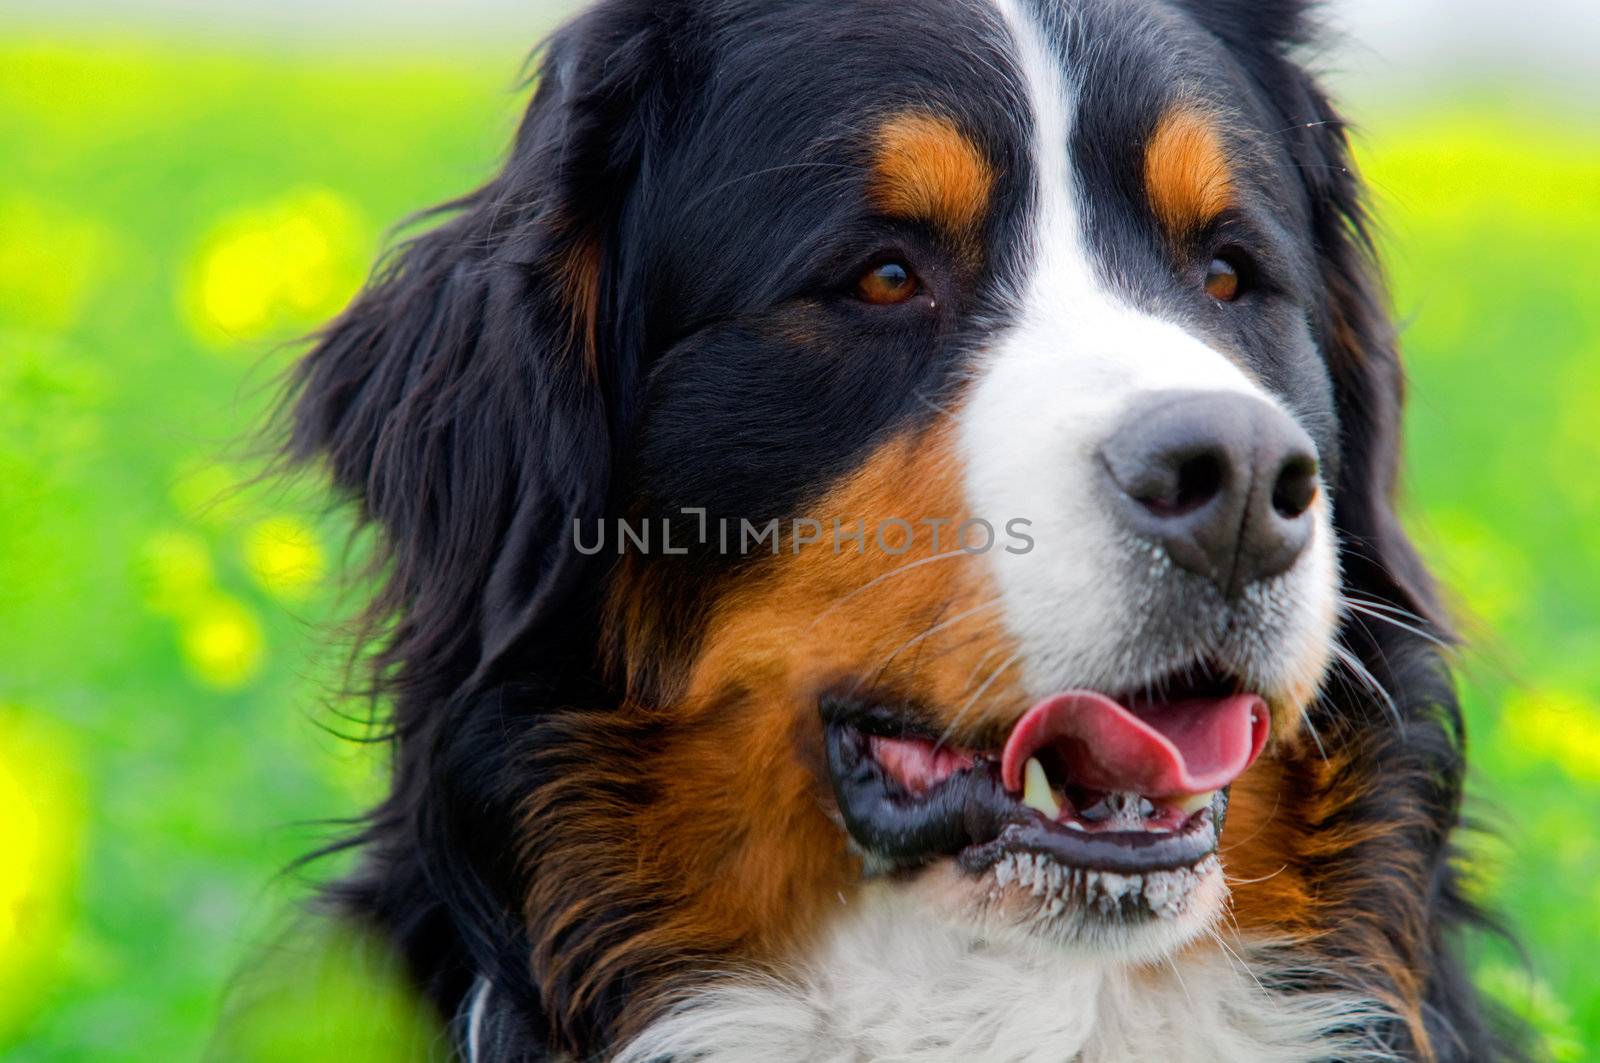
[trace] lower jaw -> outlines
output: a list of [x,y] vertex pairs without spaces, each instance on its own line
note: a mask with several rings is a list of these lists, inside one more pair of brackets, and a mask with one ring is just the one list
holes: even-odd
[[1055,922],[1070,915],[1098,917],[1108,923],[1132,924],[1147,920],[1175,920],[1190,913],[1208,878],[1220,874],[1219,858],[1212,853],[1191,866],[1126,874],[1063,865],[1050,858],[1024,852],[1008,852],[987,869],[991,904],[1021,903],[1034,922]]
[[954,859],[962,874],[988,892],[989,905],[1003,907],[1022,917],[1023,923],[1059,927],[1070,922],[1081,929],[1178,920],[1194,912],[1207,880],[1220,874],[1216,825],[1226,804],[1226,793],[1219,793],[1212,808],[1203,810],[1182,830],[1168,834],[1123,833],[1097,836],[1064,831],[1042,821],[1008,825],[995,839],[966,846]]

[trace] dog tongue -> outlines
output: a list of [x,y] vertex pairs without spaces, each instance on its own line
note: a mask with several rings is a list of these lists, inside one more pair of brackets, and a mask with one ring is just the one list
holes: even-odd
[[1209,792],[1231,784],[1259,755],[1268,737],[1269,713],[1263,698],[1247,694],[1154,705],[1135,713],[1100,693],[1074,690],[1047,698],[1030,709],[1017,723],[1002,753],[1002,777],[1008,791],[1022,792],[1025,762],[1042,748],[1051,747],[1063,758],[1070,781],[1085,788],[1160,798]]

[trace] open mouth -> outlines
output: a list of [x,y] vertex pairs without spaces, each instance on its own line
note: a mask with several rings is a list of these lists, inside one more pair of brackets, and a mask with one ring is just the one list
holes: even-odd
[[1003,739],[987,749],[946,744],[915,709],[845,698],[824,698],[828,761],[844,824],[880,869],[912,867],[951,855],[971,874],[993,871],[1002,878],[1079,872],[1122,877],[1197,869],[1216,852],[1228,787],[1259,755],[1268,737],[1269,717],[1266,701],[1209,667],[1162,685],[1163,697],[1114,697],[1094,691],[1067,691],[1044,699],[1023,714]]

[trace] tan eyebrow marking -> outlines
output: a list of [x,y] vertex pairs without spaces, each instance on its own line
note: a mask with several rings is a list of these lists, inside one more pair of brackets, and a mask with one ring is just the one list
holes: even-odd
[[1233,204],[1235,191],[1225,143],[1214,120],[1190,104],[1181,104],[1167,111],[1160,119],[1145,149],[1145,190],[1157,218],[1175,241],[1208,223]]
[[993,168],[976,145],[949,118],[913,110],[889,118],[878,130],[870,194],[877,207],[890,215],[928,222],[959,238],[972,239],[989,208],[995,178]]

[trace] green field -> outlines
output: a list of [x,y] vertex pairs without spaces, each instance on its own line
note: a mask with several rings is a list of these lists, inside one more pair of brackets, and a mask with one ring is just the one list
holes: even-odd
[[[326,701],[342,659],[325,626],[342,608],[327,588],[345,547],[340,520],[321,511],[314,490],[228,489],[251,475],[247,440],[292,352],[280,344],[336,310],[359,283],[388,226],[412,209],[460,193],[487,173],[508,140],[519,102],[510,90],[518,56],[417,62],[287,58],[170,46],[93,45],[22,39],[0,44],[0,450],[0,1055],[9,1060],[182,1060],[202,1052],[224,984],[304,885],[275,873],[328,832],[307,821],[352,813],[378,788],[372,755],[329,731],[346,729]],[[1600,124],[1557,113],[1538,120],[1485,93],[1363,115],[1365,164],[1378,189],[1412,373],[1410,515],[1425,550],[1455,591],[1475,646],[1465,671],[1475,765],[1474,812],[1495,834],[1475,842],[1474,889],[1510,915],[1532,954],[1532,974],[1500,949],[1476,957],[1482,983],[1538,1022],[1552,1058],[1580,1060],[1600,1041],[1600,424]],[[381,1060],[423,1039],[392,989],[344,972],[316,984],[330,1008],[287,993],[230,1058]],[[364,1048],[337,1027],[362,1014],[385,1035]]]

